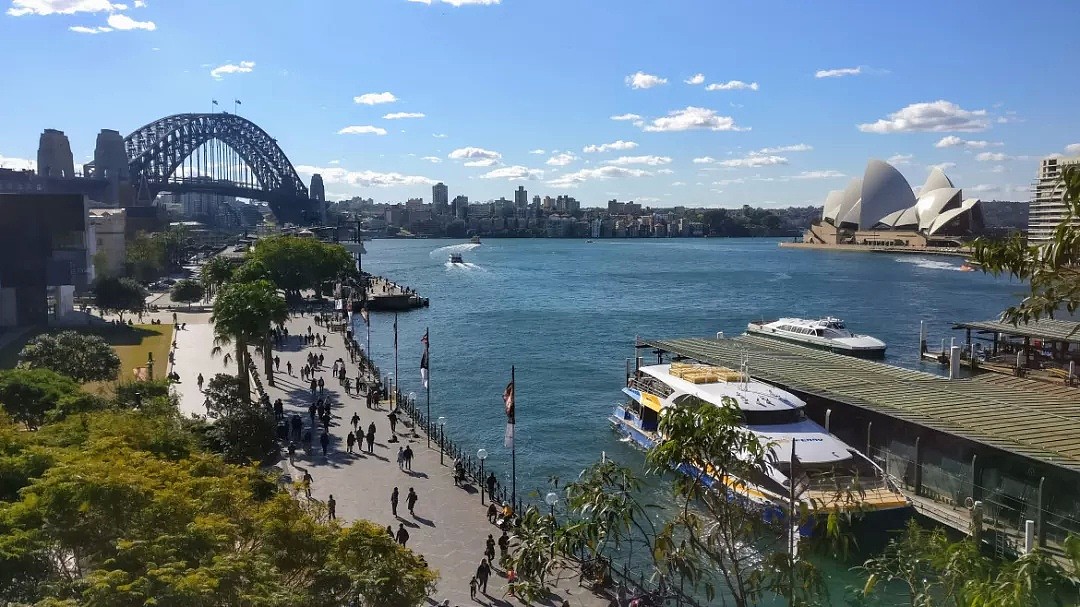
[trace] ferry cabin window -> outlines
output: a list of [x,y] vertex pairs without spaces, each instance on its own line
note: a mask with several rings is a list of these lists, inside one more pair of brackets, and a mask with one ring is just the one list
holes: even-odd
[[749,426],[792,424],[800,422],[806,419],[805,413],[801,407],[800,408],[773,410],[743,410],[742,414],[745,424]]

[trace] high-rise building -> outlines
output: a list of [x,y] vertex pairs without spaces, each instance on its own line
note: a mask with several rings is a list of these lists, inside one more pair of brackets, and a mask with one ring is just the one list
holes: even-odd
[[[1032,245],[1048,242],[1057,226],[1065,216],[1066,207],[1063,200],[1065,188],[1062,178],[1062,171],[1069,166],[1080,165],[1080,156],[1071,158],[1046,158],[1042,160],[1029,209],[1028,220],[1028,240]],[[1080,226],[1080,219],[1074,218],[1073,226]]]
[[449,210],[449,206],[448,187],[444,184],[440,182],[433,186],[433,197],[432,202],[433,206],[433,210],[436,215],[441,215],[446,214]]
[[463,220],[468,218],[468,212],[469,200],[467,196],[459,195],[453,199],[452,210],[454,217]]
[[519,186],[515,192],[514,205],[516,209],[523,209],[527,208],[528,204],[528,194],[524,187],[525,186]]

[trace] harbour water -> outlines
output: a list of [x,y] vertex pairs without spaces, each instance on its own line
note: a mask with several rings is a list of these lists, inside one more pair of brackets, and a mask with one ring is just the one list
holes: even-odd
[[[1022,294],[1022,284],[959,269],[962,259],[781,249],[773,239],[578,240],[532,239],[493,239],[479,245],[437,240],[378,240],[367,243],[363,269],[409,286],[431,300],[431,307],[399,315],[399,369],[401,388],[425,403],[419,367],[424,329],[430,327],[431,415],[446,417],[446,433],[469,449],[487,448],[488,462],[509,477],[509,453],[502,447],[505,419],[500,398],[515,364],[517,383],[517,463],[519,496],[534,490],[547,491],[549,478],[569,479],[603,453],[633,466],[641,466],[642,455],[616,438],[605,420],[615,402],[622,401],[625,361],[634,355],[634,337],[676,337],[742,333],[748,321],[786,316],[843,318],[853,330],[877,336],[888,344],[887,363],[934,371],[917,360],[919,321],[926,320],[931,342],[963,334],[949,330],[953,321],[993,318]],[[373,314],[371,339],[373,356],[384,372],[393,373],[393,314]],[[451,252],[460,252],[466,264],[449,264]]]

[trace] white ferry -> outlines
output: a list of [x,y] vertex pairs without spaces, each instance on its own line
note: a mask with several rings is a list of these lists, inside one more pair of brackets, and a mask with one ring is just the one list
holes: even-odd
[[886,343],[869,335],[856,334],[847,329],[843,320],[831,317],[818,320],[810,320],[794,318],[781,318],[775,321],[749,322],[746,333],[792,342],[802,345],[863,358],[884,358]]
[[[639,367],[622,390],[630,399],[626,404],[616,406],[610,420],[616,430],[648,451],[665,439],[658,432],[659,419],[667,408],[707,403],[722,407],[725,396],[733,399],[741,411],[745,430],[752,433],[772,451],[766,469],[754,478],[715,478],[706,473],[701,477],[707,486],[742,498],[772,513],[784,510],[790,499],[790,454],[794,440],[796,464],[796,499],[813,512],[896,513],[899,521],[910,515],[908,500],[892,483],[878,465],[828,432],[805,415],[805,402],[792,394],[749,377],[746,373],[723,367],[695,364],[673,363]],[[702,473],[694,463],[684,462],[678,469],[685,474],[697,476]]]

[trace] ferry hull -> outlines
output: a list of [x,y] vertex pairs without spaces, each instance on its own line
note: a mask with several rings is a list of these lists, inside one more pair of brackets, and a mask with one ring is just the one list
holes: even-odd
[[810,348],[871,360],[882,359],[885,357],[886,347],[876,348],[855,348],[834,344],[827,344],[805,341],[779,334],[766,332],[756,329],[748,328],[747,333],[749,334],[794,344]]

